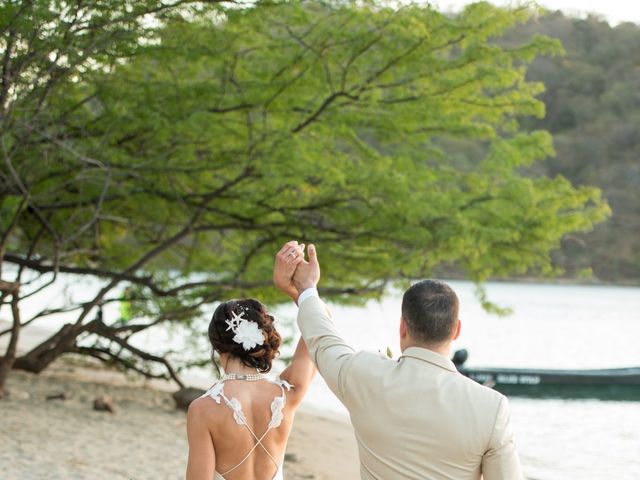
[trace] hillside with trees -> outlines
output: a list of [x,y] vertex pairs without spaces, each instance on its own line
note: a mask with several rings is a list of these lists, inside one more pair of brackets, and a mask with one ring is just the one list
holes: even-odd
[[535,34],[540,34],[559,39],[565,50],[564,56],[538,57],[527,70],[528,80],[543,82],[546,88],[540,98],[546,105],[546,116],[540,119],[527,118],[524,123],[530,128],[547,130],[552,134],[557,155],[535,165],[536,173],[550,176],[563,175],[575,185],[593,185],[599,187],[612,210],[612,215],[607,221],[597,225],[592,232],[572,234],[563,239],[561,250],[553,257],[571,276],[579,275],[582,269],[592,268],[594,277],[605,281],[638,283],[640,279],[640,25],[625,23],[613,27],[597,17],[573,19],[556,12],[535,19],[513,30],[506,41],[516,43]]

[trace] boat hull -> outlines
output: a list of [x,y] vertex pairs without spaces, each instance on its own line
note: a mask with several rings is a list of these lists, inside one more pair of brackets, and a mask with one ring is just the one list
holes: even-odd
[[590,398],[632,400],[640,400],[640,368],[603,369],[599,370],[567,370],[472,368],[460,367],[460,372],[477,382],[495,389],[507,395],[514,396],[561,398]]

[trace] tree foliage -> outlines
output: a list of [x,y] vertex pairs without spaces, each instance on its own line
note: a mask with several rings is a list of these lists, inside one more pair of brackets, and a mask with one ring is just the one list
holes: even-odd
[[[560,53],[559,42],[538,36],[507,48],[495,40],[532,15],[530,8],[509,10],[478,2],[452,18],[423,5],[392,9],[372,3],[318,2],[259,3],[245,8],[180,4],[153,16],[121,23],[112,35],[95,19],[95,35],[106,38],[99,47],[72,24],[73,13],[52,11],[57,2],[37,2],[63,32],[48,38],[36,16],[17,10],[1,16],[6,48],[5,63],[30,66],[11,71],[0,130],[3,145],[2,194],[4,262],[14,266],[16,285],[35,273],[56,280],[57,272],[101,278],[104,285],[91,302],[75,305],[76,319],[16,362],[16,367],[39,371],[64,352],[80,352],[150,373],[137,359],[170,365],[131,348],[131,336],[161,322],[187,321],[224,298],[253,295],[269,302],[281,301],[269,283],[274,252],[290,238],[317,243],[322,261],[325,294],[353,300],[379,294],[388,282],[425,276],[442,264],[455,264],[475,281],[523,272],[553,273],[549,255],[566,233],[587,230],[609,212],[597,189],[572,186],[565,178],[523,176],[522,169],[554,153],[547,131],[526,131],[519,126],[523,117],[543,117],[542,84],[526,80],[526,65],[539,55]],[[120,300],[125,285],[134,316],[125,326],[90,318],[99,303]],[[457,139],[478,145],[483,157],[454,162],[442,139]],[[100,18],[102,10],[128,14],[135,2],[97,2],[91,18]],[[29,35],[44,39],[37,47],[25,47]],[[146,1],[148,11],[163,4]],[[29,297],[23,285],[19,299]]]

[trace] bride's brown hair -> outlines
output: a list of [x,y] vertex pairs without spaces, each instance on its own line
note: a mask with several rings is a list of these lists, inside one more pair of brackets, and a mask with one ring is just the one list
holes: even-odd
[[[220,304],[215,310],[208,328],[208,335],[213,349],[219,353],[227,353],[238,358],[247,366],[256,368],[260,372],[269,372],[272,367],[272,361],[278,355],[281,342],[281,337],[274,326],[274,317],[268,314],[264,306],[258,301],[254,299],[243,299],[241,300],[231,300]],[[246,351],[242,345],[233,340],[234,334],[226,322],[232,318],[234,313],[256,323],[264,335],[264,343]]]

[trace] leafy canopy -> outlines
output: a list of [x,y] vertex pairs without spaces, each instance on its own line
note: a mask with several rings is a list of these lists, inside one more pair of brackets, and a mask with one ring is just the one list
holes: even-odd
[[[456,264],[474,281],[522,273],[552,274],[549,253],[566,233],[588,229],[609,213],[596,188],[574,187],[562,177],[538,178],[525,174],[529,164],[554,154],[550,135],[545,131],[522,131],[520,118],[544,115],[544,106],[537,98],[544,86],[525,80],[526,65],[539,55],[561,53],[560,43],[540,36],[515,47],[502,45],[495,40],[536,12],[528,8],[502,9],[483,2],[470,5],[457,16],[447,16],[425,5],[390,9],[372,2],[263,2],[247,8],[181,9],[129,28],[137,41],[116,38],[84,67],[66,72],[34,115],[35,101],[27,90],[15,90],[11,118],[3,123],[3,140],[16,175],[1,167],[8,186],[3,191],[3,212],[25,194],[17,185],[17,177],[30,195],[6,248],[17,263],[28,254],[41,265],[59,264],[63,271],[77,269],[137,285],[136,295],[153,302],[155,312],[187,302],[205,303],[241,295],[255,295],[268,301],[282,300],[269,285],[274,252],[290,238],[317,243],[328,293],[377,293],[390,280],[428,276],[442,264]],[[453,161],[445,147],[451,138],[477,143],[484,153],[481,160]],[[27,120],[39,127],[24,135]],[[37,92],[45,88],[25,74]],[[82,34],[70,29],[70,39]]]

